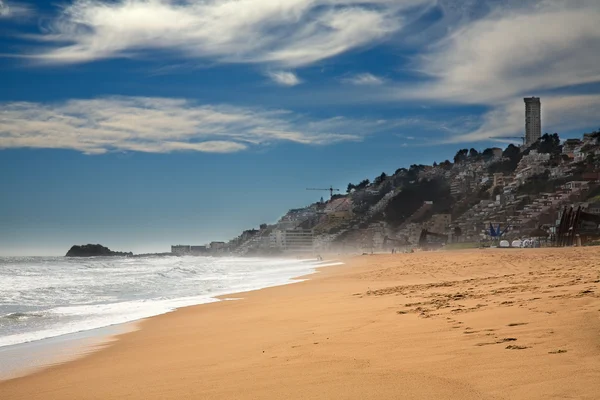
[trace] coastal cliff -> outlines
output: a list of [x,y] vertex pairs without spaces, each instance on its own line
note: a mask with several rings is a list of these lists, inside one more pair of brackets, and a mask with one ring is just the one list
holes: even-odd
[[133,252],[121,252],[111,251],[110,249],[99,244],[88,244],[86,245],[76,245],[72,246],[65,256],[68,257],[82,257],[105,256],[133,256]]

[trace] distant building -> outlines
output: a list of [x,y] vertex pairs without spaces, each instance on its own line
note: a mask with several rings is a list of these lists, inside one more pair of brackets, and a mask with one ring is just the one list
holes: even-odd
[[287,252],[295,253],[312,252],[314,249],[314,238],[313,231],[309,229],[289,229],[285,230],[276,230],[270,234],[271,247],[277,248]]
[[567,139],[563,144],[562,153],[568,155],[573,156],[574,151],[582,146],[583,142],[579,139]]
[[587,181],[572,181],[565,183],[562,187],[563,189],[572,191],[576,191],[588,188],[589,184]]
[[210,249],[213,250],[220,250],[225,248],[226,246],[225,242],[218,242],[214,241],[210,243]]
[[207,252],[207,247],[200,245],[171,245],[171,253],[174,255],[199,255],[203,254]]
[[540,153],[536,150],[531,150],[528,154],[523,156],[520,161],[518,165],[517,170],[522,169],[528,166],[535,165],[539,165],[547,163],[550,160],[551,156],[549,153]]
[[541,136],[541,103],[539,97],[531,97],[529,98],[524,98],[525,106],[525,137],[526,141],[525,145],[529,146],[537,141]]
[[207,250],[207,246],[202,245],[198,245],[196,246],[192,245],[191,247],[190,245],[190,251],[191,253],[196,255],[204,253],[206,253],[208,249]]
[[590,203],[586,212],[598,215],[600,215],[600,203]]
[[189,254],[191,250],[191,246],[189,245],[172,245],[171,248],[171,253],[175,255],[182,255]]
[[505,184],[504,174],[502,173],[494,173],[493,176],[493,185],[494,187],[499,186],[503,187]]

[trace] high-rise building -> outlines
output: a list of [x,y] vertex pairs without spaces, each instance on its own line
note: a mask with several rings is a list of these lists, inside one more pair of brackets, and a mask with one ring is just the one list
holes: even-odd
[[524,98],[525,106],[525,142],[526,146],[529,146],[537,141],[541,136],[541,103],[539,97],[532,97],[528,98]]

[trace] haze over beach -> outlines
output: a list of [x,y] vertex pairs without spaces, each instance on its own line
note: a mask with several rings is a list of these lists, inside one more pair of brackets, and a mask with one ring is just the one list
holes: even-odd
[[600,3],[595,0],[363,0],[60,0],[56,2],[0,0],[0,347],[0,399],[247,399],[314,398],[500,399],[597,398],[600,385],[600,165]]

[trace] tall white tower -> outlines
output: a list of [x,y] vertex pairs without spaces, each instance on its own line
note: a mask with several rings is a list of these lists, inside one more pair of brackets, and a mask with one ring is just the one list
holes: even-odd
[[541,103],[539,97],[532,97],[528,98],[524,98],[525,106],[525,142],[526,146],[529,146],[538,140],[541,136]]

